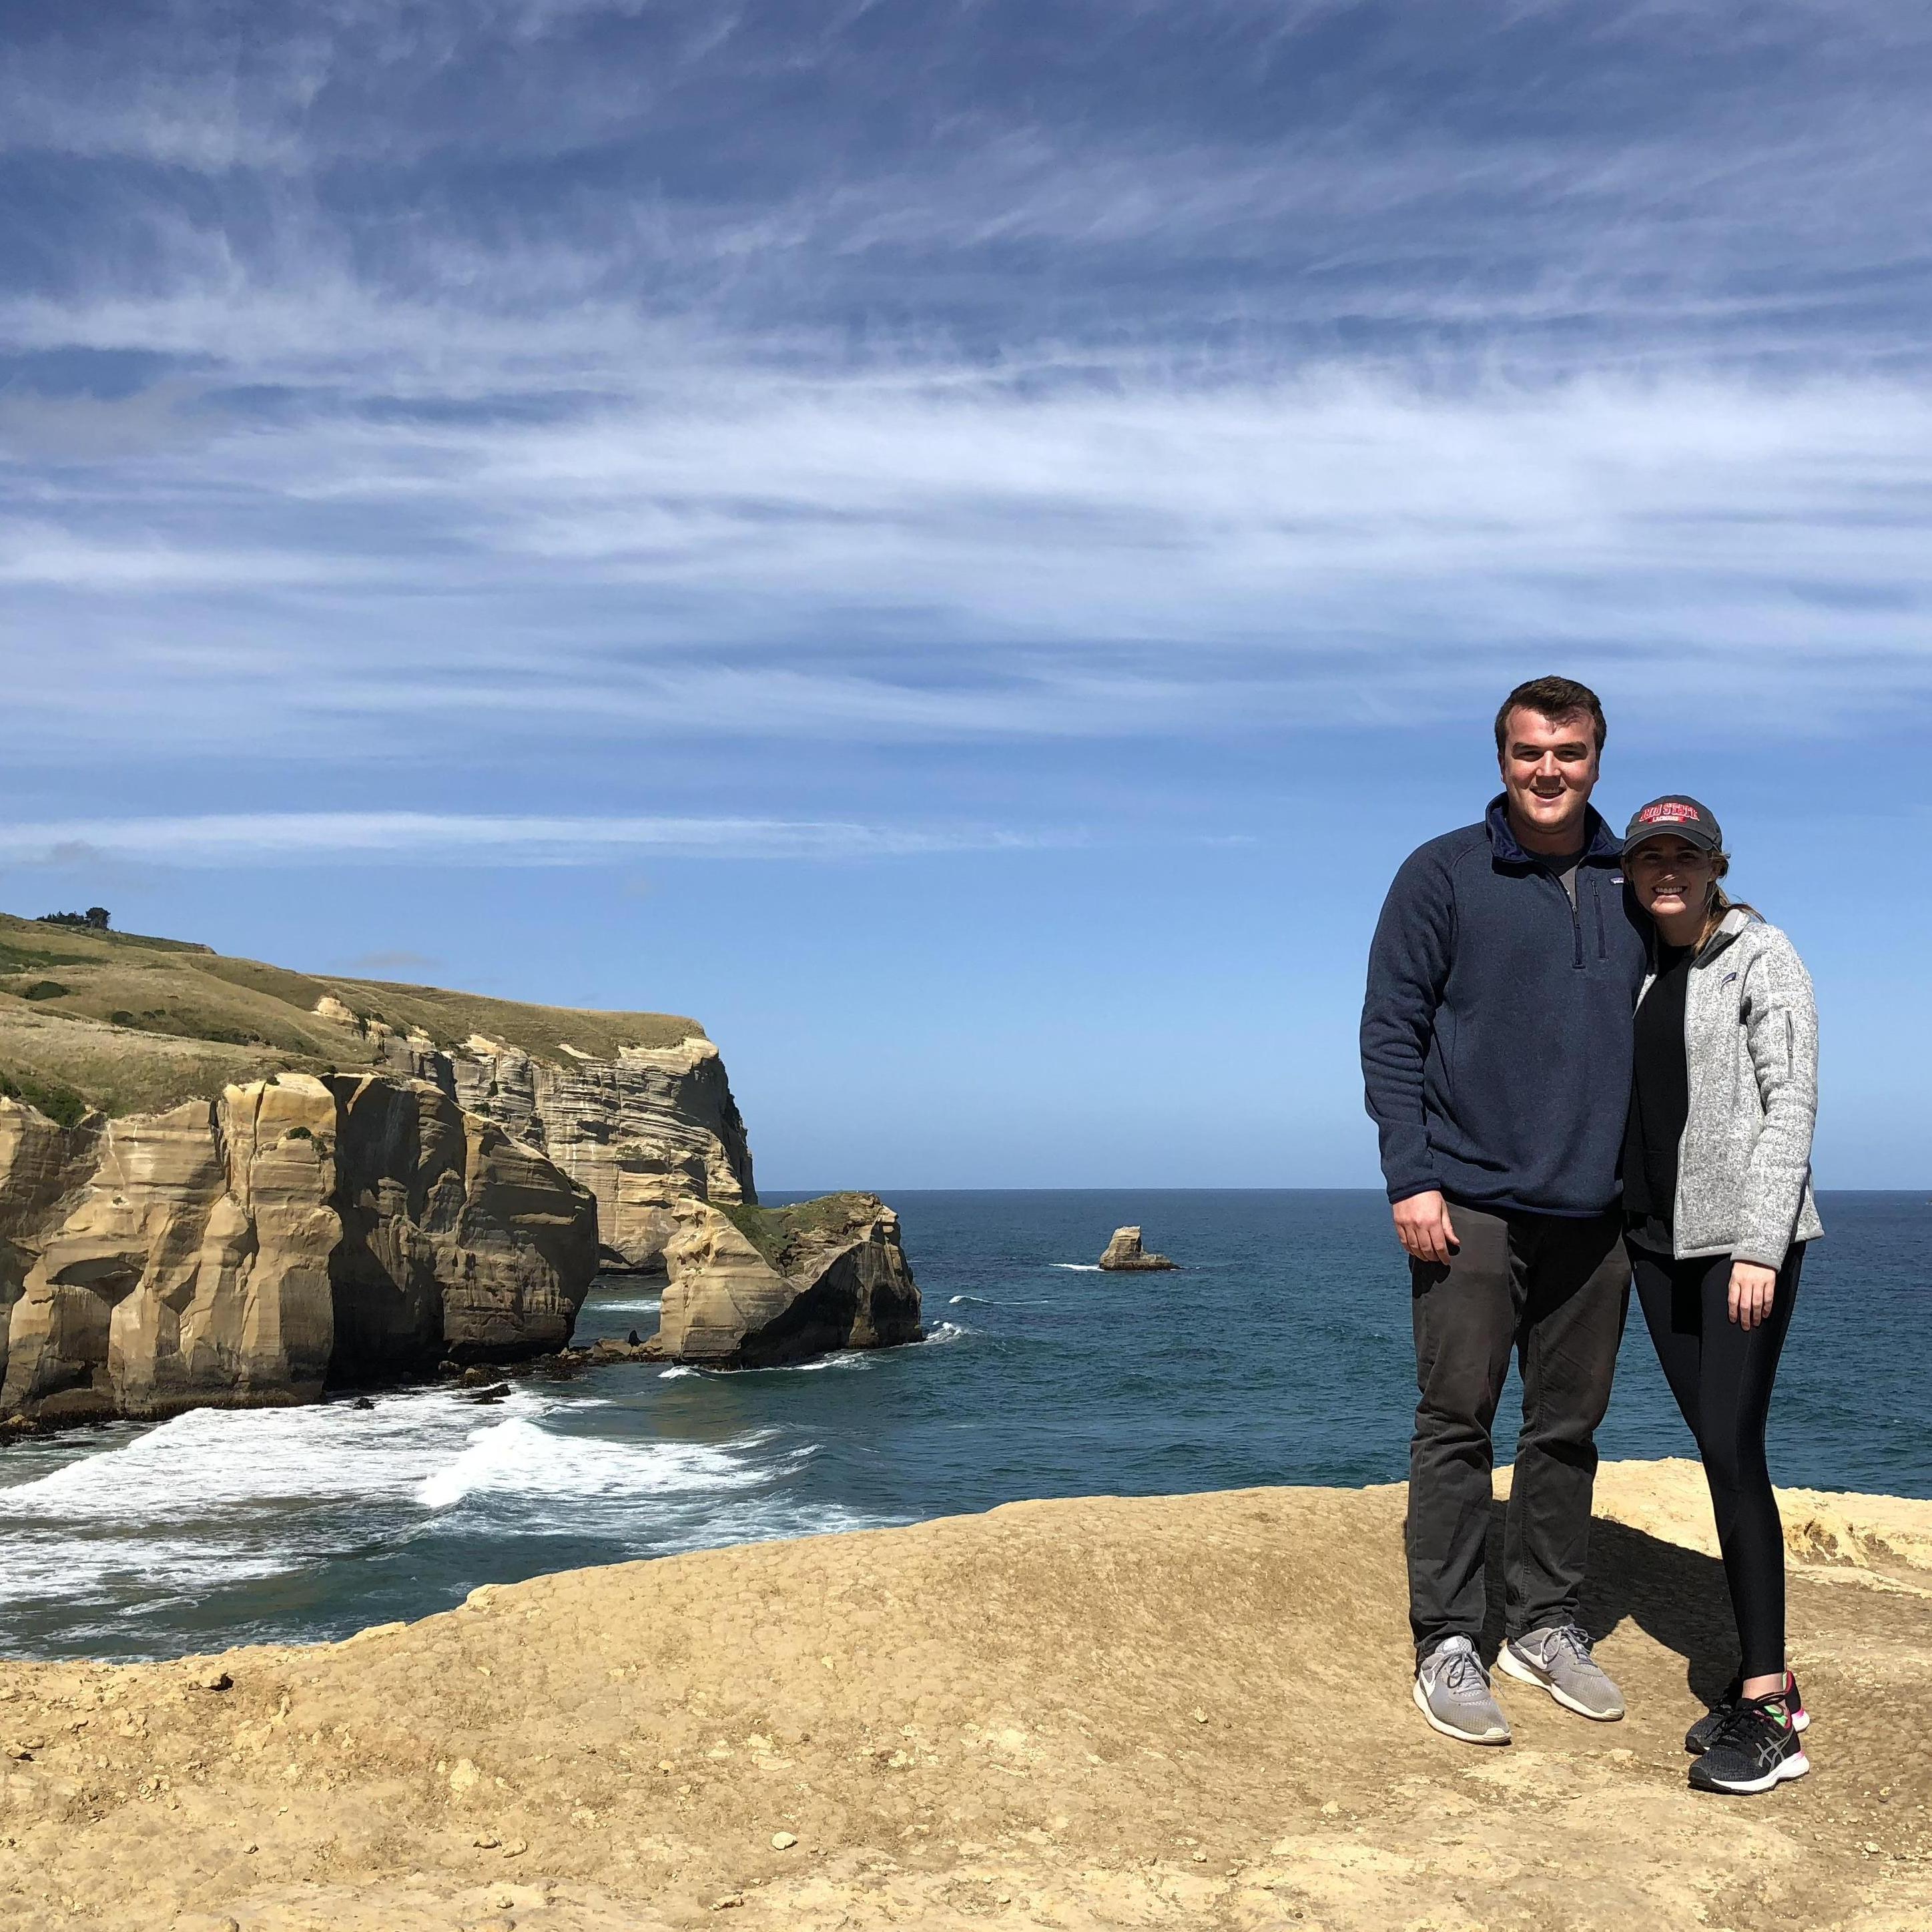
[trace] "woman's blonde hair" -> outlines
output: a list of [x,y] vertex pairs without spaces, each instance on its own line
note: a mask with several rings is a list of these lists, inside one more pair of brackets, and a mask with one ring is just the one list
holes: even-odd
[[1740,910],[1761,919],[1763,916],[1750,903],[1732,899],[1724,890],[1722,881],[1728,874],[1730,855],[1721,851],[1712,854],[1712,876],[1705,922],[1699,934],[1695,950],[1700,951],[1712,937],[1730,910]]

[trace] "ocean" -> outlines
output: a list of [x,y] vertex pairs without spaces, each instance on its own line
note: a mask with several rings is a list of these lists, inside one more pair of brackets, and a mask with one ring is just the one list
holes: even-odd
[[[723,1372],[614,1364],[568,1382],[523,1382],[494,1407],[443,1388],[377,1392],[370,1408],[343,1397],[306,1409],[193,1412],[160,1425],[118,1424],[0,1450],[0,1650],[11,1656],[142,1659],[255,1642],[338,1639],[366,1625],[447,1610],[480,1583],[722,1544],[912,1522],[1030,1497],[1184,1492],[1269,1484],[1365,1484],[1402,1477],[1414,1397],[1406,1280],[1381,1196],[1368,1191],[916,1192],[893,1195],[925,1302],[926,1341],[777,1371]],[[1924,1369],[1932,1318],[1932,1205],[1922,1194],[1832,1192],[1820,1200],[1828,1234],[1808,1257],[1772,1415],[1773,1473],[1781,1484],[1932,1496],[1932,1400]],[[1618,1458],[1688,1454],[1690,1448],[1634,1310],[1601,1450]],[[647,1282],[600,1282],[579,1320],[579,1340],[652,1330],[658,1304]],[[1176,1274],[1106,1275],[1094,1265],[1113,1227],[1128,1222],[1183,1265]],[[1517,1423],[1514,1379],[1497,1432],[1506,1459]]]

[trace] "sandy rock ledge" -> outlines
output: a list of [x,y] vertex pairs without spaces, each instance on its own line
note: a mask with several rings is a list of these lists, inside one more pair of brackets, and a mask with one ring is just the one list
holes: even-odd
[[[1790,1624],[1814,1721],[1812,1776],[1765,1802],[1701,1798],[1685,1790],[1681,1732],[1730,1665],[1733,1640],[1715,1562],[1667,1534],[1696,1510],[1694,1468],[1666,1463],[1606,1468],[1586,1617],[1631,1701],[1625,1723],[1592,1726],[1523,1687],[1502,1687],[1518,1738],[1510,1750],[1474,1751],[1427,1732],[1408,1704],[1398,1487],[1033,1503],[892,1531],[729,1550],[480,1588],[459,1610],[322,1648],[265,1648],[138,1666],[0,1665],[0,1927],[266,1932],[450,1932],[460,1926],[578,1932],[720,1924],[766,1932],[870,1932],[887,1927],[1228,1928],[1361,1932],[1726,1927],[1736,1932],[1915,1932],[1932,1922],[1932,1741],[1919,1718],[1932,1692],[1932,1573],[1922,1566],[1932,1505],[1839,1496],[1795,1508]],[[1824,1546],[1841,1531],[1858,1540],[1856,1562]]]

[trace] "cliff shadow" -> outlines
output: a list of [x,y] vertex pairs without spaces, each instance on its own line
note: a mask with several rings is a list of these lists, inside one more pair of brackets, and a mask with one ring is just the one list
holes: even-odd
[[[1685,1661],[1687,1686],[1703,1702],[1714,1704],[1735,1670],[1740,1648],[1721,1562],[1600,1515],[1593,1519],[1580,1620],[1594,1641],[1600,1641],[1628,1618]],[[1487,1611],[1480,1642],[1485,1659],[1492,1659],[1503,1639],[1504,1574],[1503,1550],[1505,1504],[1491,1504],[1486,1573]]]

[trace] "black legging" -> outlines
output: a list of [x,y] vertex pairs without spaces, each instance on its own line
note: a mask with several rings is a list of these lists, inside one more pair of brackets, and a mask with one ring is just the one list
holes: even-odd
[[1773,1382],[1793,1308],[1804,1244],[1792,1246],[1778,1275],[1770,1314],[1750,1331],[1730,1319],[1728,1308],[1732,1256],[1672,1260],[1634,1243],[1630,1246],[1635,1285],[1658,1354],[1678,1405],[1697,1442],[1711,1494],[1726,1575],[1742,1646],[1743,1678],[1773,1675],[1784,1670],[1784,1550],[1781,1526],[1766,1459],[1766,1424]]

